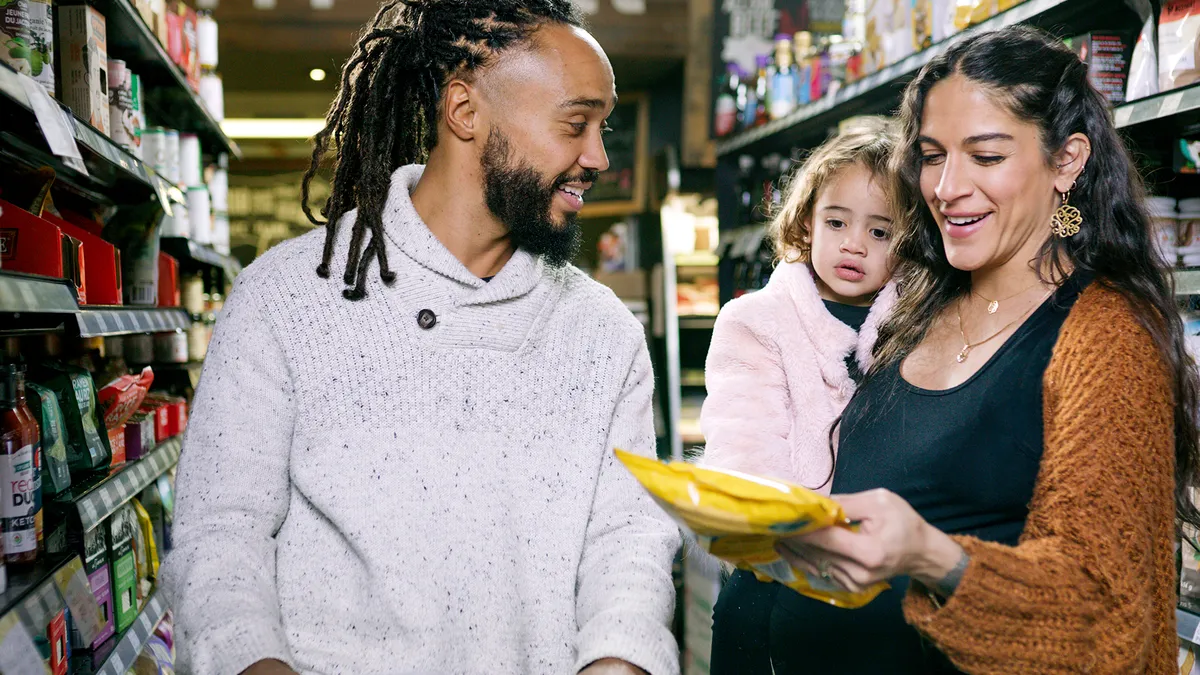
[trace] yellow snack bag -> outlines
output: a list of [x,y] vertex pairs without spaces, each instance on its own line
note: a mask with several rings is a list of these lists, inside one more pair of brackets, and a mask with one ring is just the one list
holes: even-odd
[[807,488],[780,481],[734,472],[699,467],[685,462],[666,463],[616,449],[616,455],[665,511],[695,534],[699,543],[712,555],[753,573],[761,580],[775,580],[805,596],[844,608],[863,607],[889,587],[887,583],[879,583],[860,593],[851,593],[819,577],[813,577],[792,567],[775,552],[775,544],[782,537],[803,534],[832,526],[853,527],[838,503]]

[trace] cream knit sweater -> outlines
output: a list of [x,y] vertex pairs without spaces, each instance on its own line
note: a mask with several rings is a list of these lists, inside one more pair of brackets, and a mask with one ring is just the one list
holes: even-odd
[[[420,220],[408,196],[423,168],[409,165],[396,171],[384,216],[391,262],[399,278],[388,288],[373,270],[365,301],[343,300],[341,279],[316,277],[323,233],[316,232],[273,248],[240,276],[219,321],[205,366],[180,463],[174,541],[161,576],[176,617],[183,673],[231,675],[264,658],[279,658],[303,673],[570,673],[603,656],[624,659],[656,675],[675,675],[680,670],[676,644],[668,627],[673,608],[672,559],[679,544],[678,531],[613,456],[614,446],[653,454],[652,372],[641,326],[612,293],[573,268],[554,270],[520,250],[489,284],[475,277],[439,243]],[[350,226],[341,226],[343,248]]]

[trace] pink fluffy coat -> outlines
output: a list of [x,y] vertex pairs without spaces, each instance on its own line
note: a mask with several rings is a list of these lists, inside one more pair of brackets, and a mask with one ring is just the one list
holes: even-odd
[[856,389],[844,359],[853,350],[862,371],[868,370],[879,327],[896,301],[896,288],[890,282],[877,297],[859,334],[830,314],[820,298],[809,265],[802,263],[780,263],[764,289],[732,301],[723,308],[717,320],[706,362],[707,397],[701,412],[701,427],[707,443],[700,464],[787,480],[829,494],[832,459],[828,432]]

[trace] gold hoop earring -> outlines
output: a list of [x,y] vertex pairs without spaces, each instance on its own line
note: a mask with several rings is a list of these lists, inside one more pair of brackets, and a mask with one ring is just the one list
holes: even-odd
[[1052,216],[1051,223],[1051,233],[1061,238],[1068,238],[1078,233],[1082,222],[1082,213],[1076,208],[1069,205],[1070,191],[1062,193],[1062,203]]

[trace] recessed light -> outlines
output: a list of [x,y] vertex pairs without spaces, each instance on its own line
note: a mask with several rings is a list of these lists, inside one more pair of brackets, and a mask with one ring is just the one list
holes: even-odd
[[309,75],[312,80],[318,82],[324,81],[326,77],[326,71],[320,68],[315,68],[310,71]]

